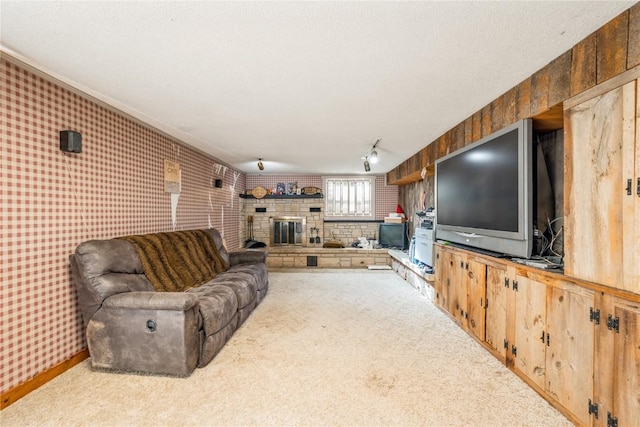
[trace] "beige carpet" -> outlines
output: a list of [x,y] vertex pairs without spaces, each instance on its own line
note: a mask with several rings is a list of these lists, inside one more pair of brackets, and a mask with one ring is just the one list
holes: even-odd
[[95,426],[163,425],[182,426],[227,425],[367,425],[401,426],[410,425],[446,426],[563,426],[572,424],[456,326],[413,288],[391,271],[344,270],[304,271],[270,273],[270,293],[213,362],[186,379],[93,372],[87,360],[0,412],[2,427],[26,425]]

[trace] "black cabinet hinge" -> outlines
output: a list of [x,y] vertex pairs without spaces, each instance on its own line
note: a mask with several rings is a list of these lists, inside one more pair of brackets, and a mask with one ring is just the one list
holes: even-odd
[[517,356],[517,347],[513,345],[512,344],[512,348],[511,351],[513,355],[513,356]]
[[546,345],[549,346],[550,346],[550,334],[548,333],[547,332],[545,336],[545,332],[543,331],[540,338],[542,343],[544,344],[545,342],[545,337],[546,339]]
[[508,350],[508,341],[505,339],[503,342],[503,346],[505,350]]
[[607,414],[607,426],[610,427],[618,427],[618,421],[617,417],[613,417],[611,413],[609,411]]
[[518,282],[514,280],[512,284],[512,286],[513,290],[517,292],[518,290]]
[[636,192],[637,190],[637,194],[640,198],[640,177],[638,177],[637,180],[637,187]]
[[626,192],[627,195],[632,195],[632,179],[628,179],[627,181]]
[[608,315],[607,320],[607,328],[610,330],[614,330],[618,333],[620,332],[619,329],[619,317],[617,317],[613,318],[612,315]]
[[509,288],[509,278],[505,278],[504,281],[504,286],[508,288]]
[[591,399],[589,399],[588,402],[588,413],[594,415],[595,419],[598,419],[598,405],[597,403],[593,403]]
[[596,323],[594,324],[599,325],[600,321],[600,310],[598,309],[594,310],[593,307],[590,307],[590,321]]

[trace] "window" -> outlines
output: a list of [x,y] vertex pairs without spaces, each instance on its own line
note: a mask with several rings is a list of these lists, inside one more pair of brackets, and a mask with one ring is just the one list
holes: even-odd
[[343,219],[347,220],[358,219],[374,219],[375,206],[374,202],[375,186],[375,179],[368,177],[323,177],[325,200],[325,218],[332,219]]

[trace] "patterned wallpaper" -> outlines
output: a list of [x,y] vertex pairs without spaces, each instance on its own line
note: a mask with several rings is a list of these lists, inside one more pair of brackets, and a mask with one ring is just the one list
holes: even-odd
[[[259,185],[268,189],[274,189],[278,183],[287,183],[296,182],[299,189],[310,185],[311,186],[323,188],[322,176],[300,175],[291,174],[283,175],[275,175],[247,174],[246,181],[246,189],[252,189]],[[376,193],[375,197],[376,205],[376,211],[375,218],[381,220],[391,212],[395,212],[398,204],[398,186],[392,185],[386,185],[386,177],[383,175],[376,175]]]
[[[88,97],[81,95],[52,79],[43,77],[3,57],[0,61],[0,230],[1,247],[0,332],[0,392],[6,392],[82,351],[86,346],[76,294],[70,275],[68,256],[85,240],[172,230],[171,196],[164,192],[163,161],[167,159],[181,164],[182,188],[176,214],[176,229],[206,228],[210,225],[223,231],[229,250],[241,248],[240,202],[238,194],[257,185],[271,187],[280,182],[298,182],[299,186],[322,186],[321,176],[293,175],[247,175],[219,165],[218,161]],[[398,186],[385,186],[385,176],[376,176],[376,218],[380,219],[396,209],[398,201]],[[63,153],[59,149],[59,130],[73,130],[82,133],[82,154]],[[214,188],[214,179],[223,180],[223,188]]]
[[[82,241],[134,234],[172,230],[171,196],[163,191],[163,160],[167,159],[180,163],[182,172],[182,191],[178,202],[176,229],[206,228],[209,224],[223,231],[230,250],[240,248],[239,203],[237,194],[246,188],[246,175],[219,167],[217,161],[101,104],[79,95],[53,81],[39,76],[2,58],[0,62],[0,191],[1,282],[0,295],[1,324],[0,333],[1,358],[0,391],[5,392],[78,353],[86,346],[74,288],[71,282],[68,257]],[[82,133],[82,154],[63,153],[59,149],[59,130],[70,130]],[[213,188],[212,179],[223,179],[223,188]]]

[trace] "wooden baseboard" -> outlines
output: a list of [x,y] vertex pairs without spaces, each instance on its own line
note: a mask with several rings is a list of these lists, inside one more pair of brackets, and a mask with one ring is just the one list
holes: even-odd
[[69,359],[68,359],[37,375],[33,378],[22,384],[0,395],[0,410],[4,409],[32,391],[38,388],[82,361],[89,357],[88,349],[85,349]]

